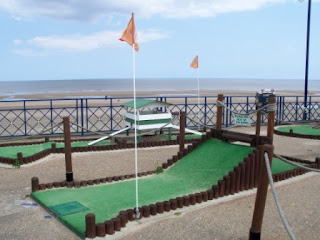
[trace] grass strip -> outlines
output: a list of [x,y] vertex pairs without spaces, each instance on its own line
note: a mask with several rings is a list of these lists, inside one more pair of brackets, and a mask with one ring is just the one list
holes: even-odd
[[[18,152],[22,152],[24,157],[27,157],[48,149],[51,149],[51,146],[52,142],[49,142],[45,143],[32,145],[18,146],[1,147],[0,150],[0,156],[3,157],[12,158],[16,158]],[[71,147],[87,147],[89,142],[90,141],[82,141],[80,142],[73,142],[71,143]],[[95,145],[108,145],[112,144],[108,141],[102,141],[99,143]],[[57,142],[56,145],[57,148],[63,148],[65,143],[61,143]]]
[[294,131],[292,132],[298,134],[313,135],[320,135],[320,129],[316,129],[309,125],[296,125],[294,126],[286,126],[278,127],[277,130],[283,132],[289,133],[291,128]]

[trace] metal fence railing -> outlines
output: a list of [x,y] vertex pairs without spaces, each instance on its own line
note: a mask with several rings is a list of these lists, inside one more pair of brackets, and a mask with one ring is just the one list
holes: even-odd
[[[0,101],[0,137],[27,136],[36,134],[61,122],[63,117],[69,116],[72,124],[71,132],[84,135],[88,132],[112,132],[120,129],[125,126],[124,115],[126,110],[120,105],[133,99],[131,98],[77,98],[75,99],[24,100],[4,100]],[[185,111],[187,117],[186,126],[190,128],[200,125],[214,126],[216,121],[216,102],[217,96],[201,96],[199,107],[197,96],[166,96],[162,97],[147,97],[151,99],[156,99],[160,101],[172,103],[171,110],[173,112]],[[308,101],[307,108],[304,107],[304,96],[277,96],[276,121],[280,124],[286,122],[296,122],[304,120],[311,121],[320,119],[320,110],[319,108],[320,96],[309,96]],[[224,101],[228,108],[243,112],[249,112],[255,109],[255,96],[225,96]],[[227,127],[234,124],[233,114],[229,110],[225,109],[223,113],[223,125]],[[62,126],[53,129],[47,134],[54,135],[62,134],[63,130]],[[173,124],[179,124],[179,118],[173,120]],[[251,116],[251,120],[254,125],[255,122],[255,116]],[[261,121],[266,123],[266,116],[264,116]]]

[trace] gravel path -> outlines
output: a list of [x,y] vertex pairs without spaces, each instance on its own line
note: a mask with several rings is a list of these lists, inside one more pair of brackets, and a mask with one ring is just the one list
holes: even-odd
[[[80,239],[40,207],[32,205],[33,201],[29,196],[30,192],[30,181],[33,176],[38,176],[41,182],[61,181],[65,179],[64,154],[55,154],[47,157],[42,161],[31,166],[23,167],[19,169],[8,169],[0,167],[0,239]],[[144,224],[121,236],[125,239],[247,239],[254,203],[255,195],[251,195],[239,199],[216,205],[209,206],[192,212],[183,213],[179,216],[173,215],[169,218]],[[293,226],[293,230],[299,239],[320,239],[319,224],[320,226],[320,212],[318,206],[320,198],[319,192],[320,186],[320,176],[314,176],[309,178],[277,188],[279,192],[279,196],[289,223]],[[73,170],[75,179],[80,180],[133,173],[134,166],[133,155],[133,150],[120,150],[92,153],[73,153]],[[291,138],[274,135],[275,152],[281,154],[313,160],[320,155],[320,140],[314,140]],[[139,171],[153,170],[177,152],[178,146],[163,147],[143,149],[139,149]],[[275,208],[273,201],[269,192],[263,227],[263,239],[288,239]],[[254,128],[237,128],[232,130],[254,133]],[[261,134],[265,135],[266,130],[263,126]]]

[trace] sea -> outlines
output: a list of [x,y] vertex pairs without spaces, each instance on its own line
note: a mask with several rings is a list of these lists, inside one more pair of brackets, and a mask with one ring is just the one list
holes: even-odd
[[[26,81],[0,81],[0,96],[4,96],[5,99],[11,99],[18,95],[40,94],[53,93],[68,93],[95,92],[99,94],[101,91],[101,96],[105,96],[108,92],[127,91],[133,91],[133,79],[75,79],[73,80],[48,80]],[[303,93],[305,84],[303,79],[238,79],[216,78],[200,78],[199,80],[200,90],[217,90],[240,91],[257,91],[261,89],[269,89],[273,88],[276,91],[300,91]],[[197,90],[198,84],[197,79],[183,78],[152,78],[148,79],[144,78],[136,78],[136,91],[163,91],[167,92],[174,91],[184,91]],[[315,92],[320,94],[320,80],[308,80],[308,87],[309,91]]]

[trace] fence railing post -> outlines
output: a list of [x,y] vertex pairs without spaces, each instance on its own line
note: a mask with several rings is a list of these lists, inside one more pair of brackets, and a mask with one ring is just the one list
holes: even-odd
[[52,98],[50,101],[50,119],[51,133],[52,135],[54,133],[53,126],[53,107]]
[[280,124],[281,124],[282,110],[282,98],[280,95],[279,100],[277,100],[277,123]]
[[312,105],[311,104],[312,100],[310,99],[313,97],[309,96],[309,103],[307,107],[308,107],[308,114],[309,112],[308,117],[309,122],[311,119],[311,112],[312,108],[311,107]]
[[207,123],[207,97],[205,97],[204,102],[204,124],[206,127]]
[[[219,107],[217,102],[217,113],[216,128],[217,130],[221,130],[222,129],[223,115],[223,109],[222,105],[219,105]],[[217,98],[218,101],[223,102],[223,94],[219,94]]]
[[298,100],[298,95],[296,98],[296,105],[295,110],[296,108],[295,121],[299,120],[298,119],[298,109],[300,109],[299,103]]
[[187,110],[188,106],[188,97],[185,97],[185,112],[184,110],[185,114],[185,117],[186,115],[185,120],[185,127],[188,127],[187,122],[187,118],[188,114]]
[[82,126],[81,131],[81,136],[84,136],[84,111],[83,107],[84,109],[83,103],[83,99],[81,96],[81,128]]
[[[230,124],[229,124],[231,127],[232,123],[232,113],[233,112],[229,111],[229,118]],[[229,108],[232,109],[232,98],[230,95]]]
[[282,104],[282,111],[281,115],[282,113],[281,122],[283,121],[285,116],[285,111],[286,99],[287,98],[283,97]]
[[79,107],[78,100],[80,99],[76,99],[76,104],[75,102],[76,106],[75,105],[76,109],[76,124],[77,124],[76,128],[76,132],[79,133]]
[[227,96],[226,99],[226,106],[228,107],[225,109],[226,121],[226,127],[228,127],[229,116],[228,113],[229,112],[227,108],[231,106],[229,106],[229,102],[229,96]]
[[113,98],[110,98],[110,131],[113,131]]
[[24,99],[23,103],[23,107],[24,117],[24,130],[25,134],[24,134],[26,137],[27,133],[27,126],[26,111],[26,102]]
[[[88,108],[89,110],[88,102],[88,98],[86,98],[85,105],[85,110],[86,124],[86,128],[89,129],[89,121]],[[88,130],[85,131],[88,132]]]

